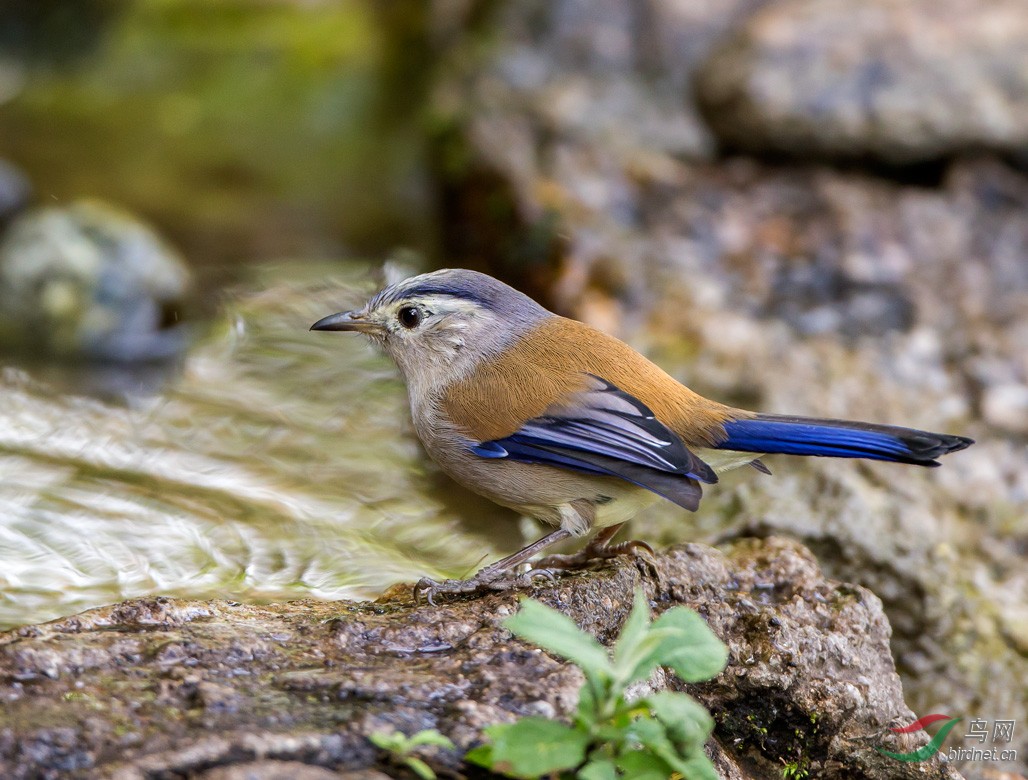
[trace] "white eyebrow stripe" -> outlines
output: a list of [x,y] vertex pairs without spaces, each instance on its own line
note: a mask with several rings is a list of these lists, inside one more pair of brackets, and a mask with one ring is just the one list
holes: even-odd
[[433,294],[435,295],[403,297],[389,304],[390,307],[400,307],[411,304],[417,304],[423,306],[435,314],[472,313],[483,311],[483,307],[476,302],[451,296]]

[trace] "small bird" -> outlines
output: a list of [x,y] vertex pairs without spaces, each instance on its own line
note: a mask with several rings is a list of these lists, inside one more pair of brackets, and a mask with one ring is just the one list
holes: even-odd
[[[653,552],[642,542],[611,543],[622,524],[660,496],[694,512],[699,506],[703,484],[716,484],[720,472],[747,464],[770,474],[758,457],[765,453],[866,459],[938,467],[937,457],[971,446],[970,438],[873,423],[756,413],[727,406],[696,394],[620,340],[577,321],[555,315],[524,294],[487,275],[469,270],[446,269],[413,277],[386,287],[358,310],[333,314],[316,322],[310,330],[360,332],[385,349],[398,366],[406,382],[415,430],[428,453],[453,480],[497,503],[557,528],[518,552],[484,567],[468,580],[421,580],[415,590],[431,599],[437,594],[517,587],[559,570],[622,554]],[[580,554],[546,557],[527,572],[520,566],[551,544],[599,530]]]

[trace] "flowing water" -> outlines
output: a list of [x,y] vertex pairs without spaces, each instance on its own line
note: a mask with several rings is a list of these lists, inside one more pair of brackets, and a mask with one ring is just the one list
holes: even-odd
[[322,316],[358,304],[375,286],[364,265],[304,263],[259,269],[244,287],[227,296],[218,320],[187,356],[179,374],[155,394],[132,392],[128,401],[84,393],[80,388],[95,385],[100,370],[79,372],[74,383],[52,381],[38,369],[3,368],[0,386],[0,628],[48,619],[133,596],[156,594],[255,600],[310,596],[331,598],[372,596],[397,581],[466,574],[485,557],[513,549],[522,537],[513,516],[461,490],[426,465],[409,420],[404,387],[391,363],[353,334],[308,333],[309,324]]

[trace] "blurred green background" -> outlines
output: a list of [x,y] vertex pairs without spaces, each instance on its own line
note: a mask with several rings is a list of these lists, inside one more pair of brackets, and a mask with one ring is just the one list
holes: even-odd
[[65,201],[86,194],[112,199],[157,222],[197,264],[222,264],[299,252],[337,251],[341,246],[380,251],[394,243],[431,241],[432,221],[425,194],[425,101],[434,65],[425,31],[426,8],[415,2],[211,2],[180,0],[75,2],[14,0],[5,4],[0,72],[4,87],[0,127],[4,155],[26,171],[42,201]]

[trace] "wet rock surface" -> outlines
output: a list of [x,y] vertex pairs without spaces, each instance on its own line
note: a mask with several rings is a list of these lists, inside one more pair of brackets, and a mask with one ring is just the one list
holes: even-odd
[[1021,152],[1028,143],[1028,20],[1022,0],[1002,0],[982,5],[971,0],[877,0],[855,4],[840,0],[792,0],[771,4],[745,21],[707,60],[697,74],[697,89],[706,120],[724,144],[746,151],[839,157],[873,157],[893,163],[929,160],[970,149],[993,149]]
[[[437,728],[457,743],[458,753],[435,750],[422,755],[445,777],[461,771],[461,752],[480,740],[483,727],[525,715],[566,716],[575,705],[582,678],[578,670],[512,638],[499,624],[517,609],[517,594],[495,594],[432,606],[413,604],[405,586],[374,602],[295,602],[261,607],[221,601],[193,602],[163,598],[131,601],[0,635],[0,769],[4,777],[102,776],[107,777],[322,777],[326,770],[394,770],[365,737],[378,731]],[[718,724],[710,747],[724,777],[757,778],[778,774],[785,762],[809,769],[811,776],[849,778],[958,777],[938,762],[903,766],[873,749],[913,750],[923,739],[889,735],[888,727],[911,720],[889,650],[889,628],[877,598],[865,589],[824,579],[810,553],[792,541],[769,539],[737,541],[720,551],[694,544],[677,547],[658,557],[659,578],[645,577],[629,562],[561,579],[531,592],[533,596],[562,611],[606,644],[614,639],[631,605],[633,588],[643,585],[657,613],[679,603],[695,608],[730,646],[729,668],[711,682],[688,688],[710,708]],[[660,673],[649,684],[658,689],[682,684]]]

